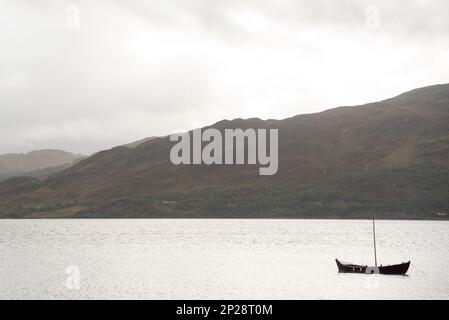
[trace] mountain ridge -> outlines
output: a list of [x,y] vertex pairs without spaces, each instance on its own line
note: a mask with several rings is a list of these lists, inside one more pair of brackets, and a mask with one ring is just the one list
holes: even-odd
[[0,154],[0,180],[3,180],[17,176],[30,176],[43,178],[69,167],[69,166],[83,158],[83,155],[71,153],[63,150],[55,149],[42,149],[40,150],[34,150],[24,153],[10,153]]
[[[222,120],[204,128],[231,129],[266,129],[279,128],[279,171],[274,177],[258,176],[258,166],[250,165],[223,166],[185,165],[174,166],[170,163],[169,152],[174,143],[169,141],[168,136],[144,139],[132,147],[121,146],[99,152],[67,169],[54,174],[43,181],[0,182],[0,217],[174,217],[325,218],[365,218],[375,214],[385,218],[431,219],[444,217],[449,208],[449,84],[442,84],[412,90],[389,99],[357,106],[338,107],[317,113],[298,115],[280,120],[242,119]],[[15,190],[25,190],[13,194],[7,183],[17,185]]]

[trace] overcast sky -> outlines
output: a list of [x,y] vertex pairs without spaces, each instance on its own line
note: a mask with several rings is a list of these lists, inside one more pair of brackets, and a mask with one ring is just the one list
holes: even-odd
[[255,117],[280,119],[298,114],[315,112],[342,105],[355,105],[391,97],[411,89],[433,84],[449,82],[449,0],[397,0],[393,1],[319,0],[248,1],[216,0],[94,0],[0,0],[0,153],[19,152],[45,148],[58,148],[87,154],[150,136],[163,135],[181,129],[191,129],[226,119]]

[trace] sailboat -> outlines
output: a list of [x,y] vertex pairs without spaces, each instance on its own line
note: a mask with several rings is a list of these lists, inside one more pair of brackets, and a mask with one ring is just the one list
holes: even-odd
[[398,275],[405,275],[408,270],[410,265],[410,261],[392,265],[388,265],[384,266],[382,265],[378,266],[377,263],[376,240],[375,229],[375,220],[373,216],[373,228],[374,250],[374,256],[375,266],[359,265],[340,261],[336,258],[336,263],[338,267],[338,271],[341,273],[352,273],[375,274]]

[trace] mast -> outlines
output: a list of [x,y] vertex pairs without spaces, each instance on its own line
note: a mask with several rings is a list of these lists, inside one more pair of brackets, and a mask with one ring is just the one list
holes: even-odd
[[377,258],[376,247],[376,243],[375,226],[375,219],[373,215],[373,230],[374,246],[374,251],[375,265],[377,268]]

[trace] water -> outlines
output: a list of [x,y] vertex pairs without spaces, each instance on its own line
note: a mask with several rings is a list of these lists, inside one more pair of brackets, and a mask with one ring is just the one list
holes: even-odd
[[373,264],[371,221],[353,220],[162,220],[0,220],[0,299],[231,299],[449,299],[449,223],[440,221],[377,221],[378,261],[385,264],[402,262],[411,259],[412,263],[407,276],[338,274],[334,258],[362,264]]

